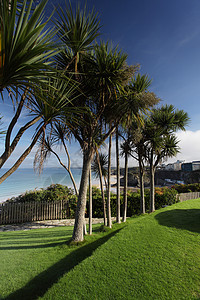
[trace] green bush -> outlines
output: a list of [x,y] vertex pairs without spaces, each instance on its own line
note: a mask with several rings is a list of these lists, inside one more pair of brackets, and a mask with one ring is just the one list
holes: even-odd
[[42,201],[58,201],[65,200],[69,203],[66,205],[66,209],[64,209],[64,211],[69,218],[74,218],[76,209],[77,200],[77,196],[75,195],[74,194],[73,190],[65,186],[58,184],[53,184],[51,185],[45,189],[30,191],[29,191],[24,194],[17,196],[19,197],[14,197],[10,200],[9,201],[19,202]]
[[75,197],[73,190],[65,186],[58,184],[53,184],[51,185],[45,189],[36,190],[32,191],[29,191],[24,194],[20,195],[18,197],[14,197],[10,200],[13,201],[18,202],[37,201],[53,201],[68,200],[72,198],[70,197]]
[[179,193],[183,193],[196,192],[200,192],[200,183],[193,183],[191,184],[177,184],[172,187],[174,189]]
[[[68,204],[65,209],[66,215],[70,218],[74,218],[76,209],[77,201],[77,197],[74,193],[73,190],[65,186],[58,184],[53,184],[46,189],[42,189],[38,191],[31,191],[12,199],[12,200],[16,202],[39,201],[56,201],[67,200]],[[170,188],[164,187],[162,188],[155,188],[155,208],[158,209],[166,205],[171,205],[177,202],[176,194],[178,193],[176,188]],[[136,215],[140,213],[140,194],[139,190],[135,192],[128,191],[127,196],[127,216],[130,217]],[[103,206],[101,193],[100,189],[94,187],[92,188],[93,216],[95,218],[103,218]],[[110,199],[111,205],[111,214],[114,218],[116,215],[116,194],[111,193]],[[149,209],[149,204],[150,194],[149,189],[145,189],[145,203],[146,211],[150,210]],[[181,185],[181,190],[189,191],[189,187],[192,190],[198,186],[194,184],[186,187]],[[123,202],[123,195],[121,195],[121,206],[120,208],[122,216],[124,207]],[[87,196],[86,211],[86,217],[88,217],[89,207],[89,201]],[[105,201],[107,201],[107,196],[105,191]],[[180,190],[180,185],[178,187]]]
[[[92,187],[92,201],[93,213],[93,217],[95,218],[100,217],[98,218],[103,218],[103,203],[102,199],[101,190],[95,187]],[[116,194],[115,194],[111,192],[110,198],[111,206],[111,213],[113,217],[116,216]],[[86,217],[88,217],[89,209],[89,193],[88,191],[87,196],[86,213]],[[107,202],[107,196],[106,191],[104,192],[105,196],[105,202]],[[123,198],[121,195],[121,203],[122,205],[122,200]]]
[[166,205],[170,205],[174,204],[178,202],[177,196],[175,196],[179,193],[174,189],[172,189],[165,187],[161,188],[155,188],[155,209],[158,209]]

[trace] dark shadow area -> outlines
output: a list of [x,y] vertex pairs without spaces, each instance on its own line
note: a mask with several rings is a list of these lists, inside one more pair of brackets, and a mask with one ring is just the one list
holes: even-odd
[[169,227],[174,227],[179,229],[188,230],[188,231],[200,233],[200,210],[198,209],[176,209],[174,210],[173,210],[162,212],[156,215],[155,218],[159,223],[161,225]]
[[3,250],[17,250],[28,249],[26,250],[31,249],[46,248],[60,246],[64,244],[66,244],[66,238],[65,240],[61,242],[51,243],[51,242],[44,244],[44,240],[42,244],[42,241],[41,244],[37,245],[27,245],[22,246],[20,245],[16,246],[12,246],[8,247],[10,246],[2,247],[0,245],[0,251]]
[[41,232],[33,233],[28,231],[28,232],[20,234],[16,234],[8,235],[7,238],[0,239],[0,251],[3,250],[15,250],[26,249],[41,248],[45,248],[57,246],[66,243],[66,240],[69,240],[72,234],[72,230],[67,230],[67,229],[62,231],[56,230],[49,232],[41,230]]
[[41,273],[33,279],[27,283],[24,287],[14,292],[4,299],[7,300],[14,300],[18,299],[23,300],[31,300],[38,299],[38,297],[42,297],[48,290],[54,284],[65,274],[67,273],[77,265],[87,258],[87,257],[91,256],[93,252],[99,247],[105,243],[112,237],[118,233],[122,228],[121,228],[91,243],[84,246],[80,247],[76,250],[75,250],[64,258],[49,268]]
[[38,229],[40,230],[35,231],[35,229],[26,231],[12,231],[12,233],[7,231],[8,232],[3,232],[3,235],[1,235],[1,240],[6,240],[23,238],[30,239],[37,238],[41,236],[43,236],[46,238],[54,236],[56,237],[59,236],[66,236],[66,234],[72,235],[73,229],[71,228],[69,229],[68,230],[66,226],[64,230],[61,230],[57,228],[52,230],[48,228],[47,228],[48,231],[45,230],[47,229]]

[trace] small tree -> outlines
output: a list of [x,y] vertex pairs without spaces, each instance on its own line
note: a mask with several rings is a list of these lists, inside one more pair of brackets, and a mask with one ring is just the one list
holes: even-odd
[[150,117],[146,119],[145,125],[143,133],[145,139],[146,147],[146,156],[148,160],[150,169],[150,212],[153,212],[155,209],[154,181],[154,176],[157,165],[164,159],[175,156],[179,152],[178,141],[174,133],[178,130],[185,130],[185,127],[188,123],[189,119],[187,113],[182,110],[175,110],[174,105],[165,105],[160,108],[152,110]]
[[[69,153],[67,146],[67,142],[70,138],[70,134],[68,129],[66,125],[61,122],[57,121],[53,126],[47,134],[47,136],[44,141],[42,138],[38,140],[38,149],[36,153],[34,161],[34,165],[35,169],[38,169],[40,173],[42,171],[43,163],[48,157],[52,154],[56,157],[59,163],[68,173],[72,182],[75,192],[75,193],[78,197],[78,190],[73,175],[71,171],[71,161]],[[67,163],[65,163],[62,161],[55,148],[55,146],[59,145],[63,148],[66,155]]]

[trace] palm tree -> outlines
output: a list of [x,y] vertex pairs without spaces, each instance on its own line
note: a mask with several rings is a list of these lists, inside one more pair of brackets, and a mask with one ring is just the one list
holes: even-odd
[[[132,137],[132,151],[130,154],[133,158],[137,160],[139,164],[139,179],[140,185],[139,183],[140,189],[140,212],[141,214],[145,214],[145,203],[144,184],[145,167],[146,155],[146,150],[144,138],[142,134],[143,126],[139,126],[141,125],[135,123],[134,128],[133,127],[134,134]],[[136,152],[135,153],[135,154],[132,153]]]
[[[72,119],[70,129],[73,135],[80,145],[83,155],[83,162],[82,175],[80,184],[75,223],[72,240],[75,241],[83,241],[83,226],[86,200],[86,196],[90,166],[96,151],[108,137],[114,129],[114,125],[108,130],[103,124],[103,115],[108,104],[115,94],[116,89],[123,85],[124,81],[127,80],[127,73],[130,74],[130,69],[125,64],[126,56],[122,55],[120,51],[110,48],[108,44],[102,43],[93,47],[94,51],[90,51],[93,45],[91,44],[94,39],[99,33],[99,22],[96,15],[93,11],[87,15],[86,8],[81,11],[78,7],[75,13],[70,8],[65,11],[61,9],[60,16],[60,20],[57,21],[58,30],[62,27],[63,32],[59,33],[63,49],[62,55],[57,56],[57,61],[59,68],[67,74],[72,74],[75,81],[79,82],[79,89],[83,92],[77,98],[74,104],[78,109],[83,109],[82,115],[76,118],[76,124]],[[73,117],[76,117],[76,112],[74,112]]]
[[[154,93],[148,91],[149,86],[151,85],[151,81],[146,74],[141,76],[139,72],[135,77],[133,77],[125,89],[126,93],[122,99],[122,103],[120,103],[120,109],[125,112],[121,121],[122,126],[124,129],[125,136],[121,135],[124,139],[124,143],[122,145],[122,153],[125,157],[125,165],[124,188],[124,206],[123,221],[126,222],[127,196],[127,189],[128,167],[128,156],[132,154],[132,148],[133,144],[132,144],[134,132],[134,125],[141,126],[143,123],[143,117],[151,107],[159,102],[159,100]],[[139,161],[139,167],[142,168],[142,163],[143,162]],[[145,200],[142,193],[140,197],[143,197],[143,201]],[[140,175],[142,174],[140,171]]]
[[108,156],[102,153],[99,153],[97,149],[95,158],[93,161],[91,167],[92,172],[97,176],[95,177],[99,177],[100,181],[101,192],[102,198],[104,222],[104,227],[106,224],[106,208],[104,191],[103,184],[103,177],[106,189],[107,191],[107,179],[106,181],[107,176],[108,160]]
[[150,212],[153,212],[155,209],[154,182],[154,176],[157,165],[165,158],[174,156],[178,153],[179,149],[178,145],[178,141],[174,134],[178,130],[185,130],[185,127],[188,123],[189,119],[187,113],[182,110],[175,110],[174,105],[166,105],[157,109],[153,109],[150,118],[146,119],[144,131],[144,134],[146,142],[146,153],[150,168]]
[[6,132],[7,131],[3,130],[3,124],[2,120],[3,116],[0,115],[0,129],[1,127],[0,134],[0,138],[3,138],[3,134],[4,136]]
[[120,171],[119,154],[119,128],[117,125],[116,130],[116,164],[117,180],[117,194],[116,192],[117,200],[116,198],[117,202],[117,208],[116,221],[117,223],[121,223],[120,208]]
[[[114,123],[116,128],[118,124],[115,121],[121,117],[122,111],[118,107],[119,100],[123,92],[124,94],[124,87],[128,82],[130,78],[134,74],[138,67],[134,66],[127,67],[125,64],[127,55],[118,51],[117,47],[113,49],[113,53],[115,56],[116,61],[113,60],[114,56],[112,58],[109,53],[110,49],[108,42],[105,44],[101,43],[99,49],[99,55],[98,59],[100,64],[101,64],[103,69],[100,71],[106,74],[108,66],[113,72],[112,77],[105,79],[104,77],[104,82],[98,82],[102,87],[101,91],[103,102],[105,97],[110,98],[110,103],[107,107],[104,114],[105,120],[111,129]],[[108,161],[108,179],[107,198],[107,202],[108,226],[111,227],[112,225],[111,219],[110,204],[110,198],[111,182],[110,178],[111,174],[111,153],[112,133],[109,138],[109,143],[108,150],[109,148]],[[120,192],[118,192],[117,199],[118,212],[120,212],[120,197]],[[102,60],[104,53],[107,53],[107,60]],[[117,85],[114,91],[113,87],[113,83]],[[120,213],[119,213],[117,218],[120,220]],[[114,70],[114,66],[118,72],[118,73]],[[122,70],[119,72],[120,68]]]
[[111,155],[112,139],[112,134],[110,134],[109,139],[108,156],[108,176],[107,199],[107,225],[110,229],[112,227],[111,210],[110,198],[111,184]]
[[124,177],[124,185],[123,202],[124,204],[123,217],[122,221],[125,222],[126,222],[127,208],[127,194],[128,176],[128,157],[131,151],[130,138],[130,132],[127,133],[127,138],[121,145],[121,155],[124,156],[125,156],[125,160]]

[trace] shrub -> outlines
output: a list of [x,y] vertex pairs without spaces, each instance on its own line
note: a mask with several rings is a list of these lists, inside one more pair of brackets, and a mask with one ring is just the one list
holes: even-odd
[[45,189],[36,190],[32,191],[29,191],[24,194],[22,194],[17,197],[14,197],[10,200],[13,201],[18,202],[37,201],[53,201],[68,200],[72,198],[70,197],[75,197],[73,190],[65,186],[58,184],[53,184],[51,185]]
[[200,192],[200,183],[194,183],[190,184],[177,184],[173,186],[173,190],[174,189],[179,193],[183,193],[196,192]]
[[[47,188],[36,191],[31,191],[12,199],[12,201],[18,202],[37,201],[56,201],[67,200],[68,204],[65,209],[66,215],[70,218],[74,218],[76,209],[77,200],[77,196],[73,194],[73,190],[65,186],[58,184],[53,184]],[[180,189],[180,185],[176,188],[170,188],[164,187],[155,189],[155,208],[158,209],[166,205],[171,205],[177,202],[177,188]],[[136,192],[128,191],[127,196],[127,216],[130,217],[136,215],[140,213],[140,194],[139,190]],[[103,218],[103,206],[101,193],[100,189],[94,187],[92,188],[93,216],[95,218]],[[116,194],[111,193],[110,199],[111,205],[111,214],[113,217],[116,216]],[[149,189],[145,189],[145,207],[147,212],[149,209],[149,205],[150,193]],[[189,188],[181,185],[181,191],[182,190],[186,190],[200,188],[200,184],[196,185],[194,184],[189,186],[188,184]],[[88,217],[89,207],[89,201],[87,196],[86,211],[86,217]],[[123,212],[123,195],[121,196],[121,216]],[[107,200],[107,196],[105,191],[105,201]]]
[[65,200],[69,203],[66,205],[66,209],[64,209],[64,211],[69,218],[73,218],[75,215],[77,199],[77,197],[74,193],[72,189],[71,189],[66,186],[58,184],[53,184],[51,185],[45,189],[30,191],[29,191],[24,194],[17,196],[19,197],[14,197],[10,200],[9,201],[19,202],[42,201],[58,201]]
[[168,187],[165,187],[161,188],[155,188],[155,208],[158,209],[164,206],[165,205],[171,205],[177,203],[179,201],[176,196],[178,193],[175,189],[167,188]]

